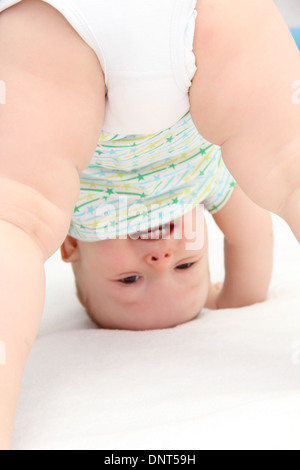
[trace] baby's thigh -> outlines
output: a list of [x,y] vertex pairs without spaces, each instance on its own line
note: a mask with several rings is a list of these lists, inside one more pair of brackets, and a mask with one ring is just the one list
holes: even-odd
[[[291,35],[284,21],[272,0],[226,0],[199,0],[194,47],[198,69],[193,82],[190,94],[192,116],[197,126],[207,138],[215,143],[222,144],[238,132],[249,131],[257,132],[258,136],[264,138],[260,131],[262,123],[266,139],[284,140],[285,136],[298,131],[298,122],[296,118],[292,130],[284,118],[292,113],[300,115],[292,102],[292,85],[299,75],[300,57]],[[282,130],[280,125],[275,126],[278,118],[283,125]]]
[[284,184],[274,192],[276,174],[287,175],[287,179],[293,178],[290,173],[291,161],[290,153],[282,151],[299,137],[300,119],[299,107],[294,105],[292,99],[293,90],[292,86],[300,72],[300,56],[292,37],[281,15],[271,0],[206,0],[199,0],[194,47],[198,68],[190,92],[191,112],[194,123],[201,134],[208,140],[221,146],[225,164],[249,197],[259,204],[276,211],[284,197]]
[[103,75],[98,60],[93,52],[76,33],[58,11],[43,2],[28,0],[22,2],[0,13],[0,78],[5,96],[0,105],[0,218],[18,226],[38,240],[48,254],[56,250],[66,234],[79,191],[79,182],[78,173],[86,167],[93,155],[100,133],[104,114],[105,90]]

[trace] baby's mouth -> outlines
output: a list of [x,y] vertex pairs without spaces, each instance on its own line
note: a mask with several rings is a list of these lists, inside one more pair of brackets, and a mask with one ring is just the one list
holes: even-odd
[[157,240],[170,239],[170,237],[174,230],[174,224],[173,222],[166,224],[158,226],[160,227],[155,228],[151,228],[146,231],[142,232],[138,232],[130,236],[132,239],[137,240],[150,241]]

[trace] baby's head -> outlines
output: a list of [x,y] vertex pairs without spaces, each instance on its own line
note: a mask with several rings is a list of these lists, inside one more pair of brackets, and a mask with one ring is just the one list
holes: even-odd
[[131,238],[100,241],[91,243],[80,241],[68,236],[61,249],[63,260],[72,264],[76,282],[78,297],[92,319],[101,327],[111,329],[144,330],[169,328],[190,321],[198,316],[206,303],[210,284],[208,264],[208,245],[206,224],[203,217],[199,235],[199,229],[194,231],[194,239],[189,235],[186,239],[187,216],[176,220],[171,224],[169,236],[152,240],[136,239]]

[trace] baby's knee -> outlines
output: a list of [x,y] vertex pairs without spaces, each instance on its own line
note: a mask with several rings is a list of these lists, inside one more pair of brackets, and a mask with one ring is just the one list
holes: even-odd
[[29,235],[38,245],[41,249],[43,253],[45,261],[58,250],[68,232],[72,209],[68,217],[62,206],[61,208],[43,194],[35,189],[18,181],[7,178],[0,175],[0,219],[13,225],[19,228]]

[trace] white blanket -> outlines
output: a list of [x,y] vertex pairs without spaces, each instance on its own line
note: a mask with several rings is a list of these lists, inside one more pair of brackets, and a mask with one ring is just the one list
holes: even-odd
[[[26,369],[17,414],[13,446],[15,450],[28,449],[105,449],[109,450],[142,449],[169,449],[300,449],[300,248],[285,223],[274,216],[276,240],[275,269],[268,302],[241,309],[211,312],[207,310],[195,321],[169,330],[146,332],[130,332],[98,330],[85,315],[76,298],[72,272],[56,254],[47,264],[47,297],[44,317],[39,336]],[[209,216],[211,270],[214,281],[222,280],[223,271],[222,235]]]

